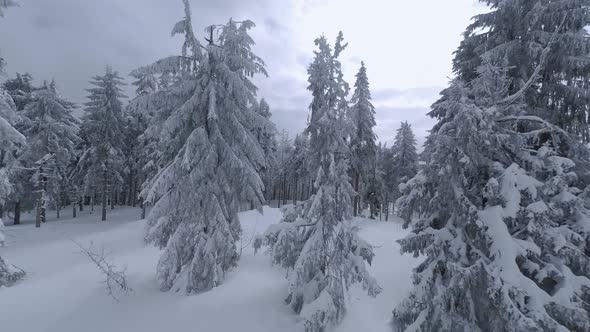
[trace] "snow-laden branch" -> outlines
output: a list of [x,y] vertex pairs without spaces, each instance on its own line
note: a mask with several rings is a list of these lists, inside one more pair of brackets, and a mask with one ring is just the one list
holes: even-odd
[[563,26],[564,25],[567,14],[565,14],[560,24],[553,33],[546,47],[543,50],[539,62],[534,71],[526,83],[522,86],[520,90],[513,94],[500,101],[499,104],[510,104],[514,102],[520,98],[537,80],[545,64],[548,55],[551,50],[552,46],[555,42],[557,35]]

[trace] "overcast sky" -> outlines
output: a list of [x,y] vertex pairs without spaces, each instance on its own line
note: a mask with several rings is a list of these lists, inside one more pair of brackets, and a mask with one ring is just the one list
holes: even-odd
[[[285,129],[294,135],[305,127],[311,97],[306,88],[306,69],[312,58],[315,38],[323,33],[332,43],[340,29],[349,45],[342,57],[346,78],[352,87],[361,59],[366,64],[377,114],[377,133],[380,140],[390,145],[400,121],[409,121],[422,142],[433,123],[425,114],[451,76],[452,53],[460,42],[462,33],[474,15],[485,9],[474,0],[232,0],[192,0],[194,31],[202,31],[206,25],[225,22],[231,17],[237,20],[252,19],[257,25],[252,34],[256,42],[255,52],[264,59],[270,76],[259,80],[259,95],[267,99],[273,110],[273,119],[280,130]],[[16,72],[30,71],[37,81],[55,78],[62,94],[79,103],[84,102],[90,77],[104,72],[105,65],[109,64],[125,75],[135,68],[169,55],[178,54],[181,38],[171,39],[170,32],[173,24],[184,16],[181,0],[20,0],[21,8],[10,8],[0,23],[0,50],[7,63],[7,72],[11,77]]]

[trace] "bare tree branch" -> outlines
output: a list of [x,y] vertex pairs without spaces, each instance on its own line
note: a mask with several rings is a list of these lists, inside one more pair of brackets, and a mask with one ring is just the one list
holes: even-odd
[[120,293],[127,294],[132,291],[127,282],[125,273],[126,269],[118,269],[116,265],[108,260],[104,247],[101,247],[100,251],[96,252],[91,243],[90,247],[85,247],[77,241],[69,239],[81,249],[81,253],[87,256],[95,265],[104,276],[105,278],[104,283],[109,294],[114,300],[118,302],[117,294]]

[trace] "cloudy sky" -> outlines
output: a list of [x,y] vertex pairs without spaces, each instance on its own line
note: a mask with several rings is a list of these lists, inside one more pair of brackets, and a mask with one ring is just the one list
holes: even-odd
[[[257,44],[255,50],[267,63],[269,78],[259,79],[260,95],[268,100],[273,110],[273,119],[280,130],[285,129],[294,135],[305,127],[310,96],[306,89],[306,69],[312,58],[315,38],[323,33],[332,42],[341,29],[349,46],[342,56],[344,71],[351,86],[361,61],[366,62],[377,115],[377,133],[381,141],[390,143],[401,121],[410,121],[421,142],[433,123],[425,114],[451,76],[451,58],[471,17],[485,9],[475,0],[260,0],[192,0],[194,31],[202,31],[206,25],[225,22],[231,17],[237,20],[252,19],[258,26],[251,32]],[[30,71],[38,81],[55,78],[62,93],[77,103],[84,102],[89,78],[104,71],[108,63],[124,75],[139,66],[178,52],[181,38],[170,38],[171,27],[184,15],[181,0],[20,0],[21,7],[7,10],[5,19],[0,20],[0,50],[7,63],[7,72],[11,77],[16,72]]]

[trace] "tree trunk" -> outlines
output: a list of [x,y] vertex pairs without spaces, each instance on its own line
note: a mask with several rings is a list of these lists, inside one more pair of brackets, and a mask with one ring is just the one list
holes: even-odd
[[141,218],[142,220],[146,218],[146,206],[142,198],[139,198],[142,200],[140,201],[141,207]]
[[132,207],[136,207],[137,203],[137,194],[136,196],[138,184],[138,179],[135,179],[133,182],[132,188],[131,199],[131,205]]
[[90,214],[92,214],[94,211],[95,201],[96,193],[97,192],[93,191],[90,197],[91,210]]
[[360,204],[360,200],[359,185],[359,176],[358,172],[355,172],[353,184],[353,189],[355,190],[356,194],[354,197],[353,202],[353,213],[354,217],[359,215]]
[[83,196],[79,198],[79,211],[82,212],[83,210],[84,203],[83,200]]
[[21,201],[19,200],[18,199],[15,203],[14,210],[14,225],[16,225],[20,224]]
[[47,177],[44,176],[42,182],[42,187],[41,206],[40,204],[41,210],[41,222],[44,223],[46,222],[46,193],[47,181]]
[[[38,229],[41,225],[41,223],[45,222],[45,199],[46,181],[47,179],[44,175],[41,180],[40,187],[40,195],[37,201],[36,218],[36,223],[35,225]],[[40,170],[40,174],[43,174],[43,170],[42,167]]]
[[114,209],[117,197],[116,196],[115,188],[113,188],[110,192],[110,200],[111,210],[115,210]]
[[76,218],[77,216],[77,211],[76,206],[77,205],[73,204],[73,210],[72,208],[73,215],[72,213],[73,218]]
[[282,204],[284,205],[287,204],[288,194],[288,186],[286,178],[286,173],[283,177],[283,200]]
[[36,215],[36,219],[35,226],[36,228],[40,228],[41,224],[40,210],[39,205],[40,207],[39,201],[40,203],[40,199],[37,200]]
[[277,187],[277,207],[280,208],[281,208],[282,190],[282,185],[279,180],[279,185]]
[[103,179],[102,198],[102,216],[101,220],[104,221],[106,220],[107,210],[107,173],[106,166],[103,172]]
[[298,183],[298,179],[296,176],[295,179],[293,194],[293,205],[296,205],[297,201]]
[[60,213],[61,205],[59,195],[59,193],[56,199],[56,218],[59,219],[60,219]]

